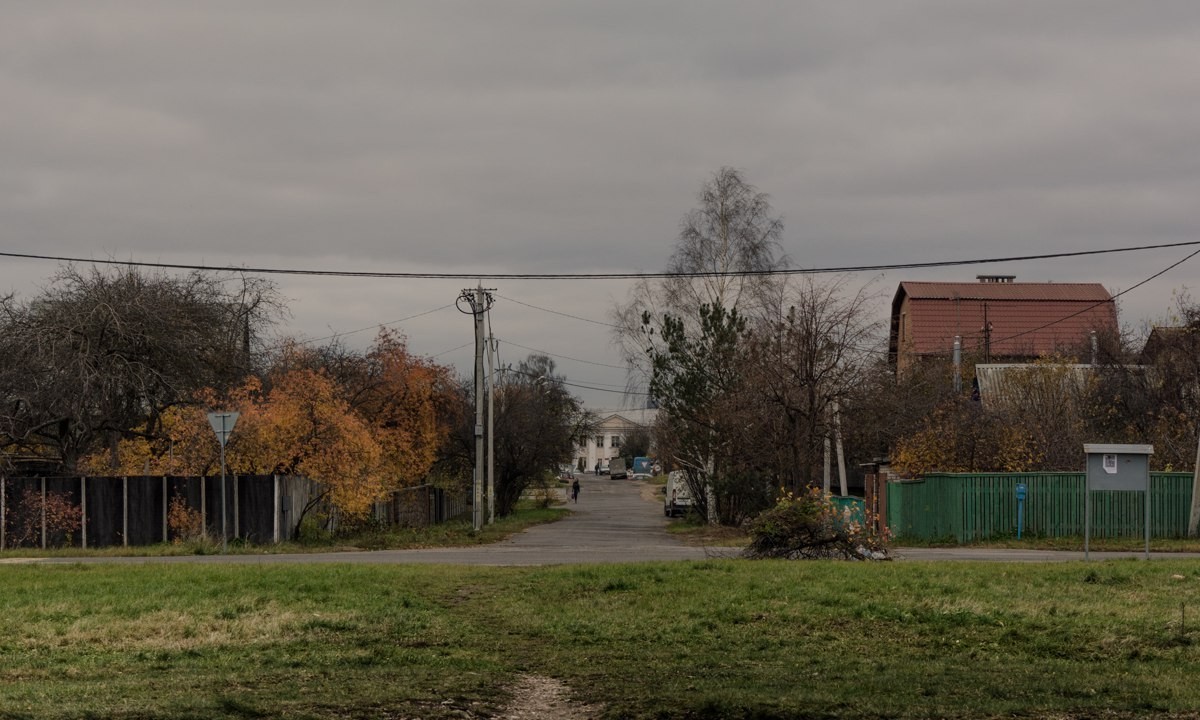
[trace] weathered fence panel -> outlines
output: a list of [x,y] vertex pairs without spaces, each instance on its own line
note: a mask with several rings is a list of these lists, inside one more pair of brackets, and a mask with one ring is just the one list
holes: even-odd
[[[108,477],[0,478],[0,549],[18,547],[143,545],[178,540],[178,530],[170,527],[168,516],[172,502],[178,500],[201,519],[201,524],[210,538],[221,538],[221,477],[153,477]],[[228,536],[260,544],[291,539],[306,507],[321,495],[320,486],[306,478],[290,476],[226,476],[225,517]],[[466,512],[466,498],[429,485],[399,490],[388,501],[375,505],[375,518],[385,523],[423,526],[443,522]],[[45,517],[43,497],[56,493],[82,512],[82,525],[75,531],[55,531]]]
[[[887,486],[887,515],[889,528],[895,536],[931,540],[954,537],[959,543],[1015,534],[1017,519],[1016,484],[1023,483],[1028,487],[1024,511],[1024,530],[1026,534],[1049,536],[1082,536],[1084,529],[1084,505],[1085,477],[1083,473],[1015,473],[1011,474],[932,474],[915,481],[890,482]],[[1192,490],[1192,473],[1151,473],[1151,535],[1155,537],[1182,537],[1186,535]],[[1093,491],[1091,525],[1093,537],[1141,537],[1144,533],[1144,498],[1141,492]]]
[[396,490],[387,500],[374,504],[372,514],[374,520],[383,524],[413,527],[423,527],[448,521],[467,512],[466,497],[432,485],[422,485]]

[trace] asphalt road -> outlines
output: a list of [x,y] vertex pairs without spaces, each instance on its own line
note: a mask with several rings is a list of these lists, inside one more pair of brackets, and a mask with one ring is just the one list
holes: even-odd
[[[0,563],[36,562],[41,563],[212,563],[262,564],[303,563],[401,563],[512,566],[690,560],[737,556],[738,549],[688,546],[667,532],[661,502],[641,481],[613,480],[606,476],[580,475],[582,489],[579,502],[568,505],[573,514],[557,522],[536,526],[495,544],[456,548],[291,554],[178,556],[174,557],[111,557],[11,559]],[[974,561],[1053,562],[1084,560],[1083,551],[1007,550],[968,548],[898,548],[892,552],[898,561]],[[1143,557],[1139,552],[1092,552],[1092,560]],[[1200,553],[1151,553],[1152,559],[1200,559]]]

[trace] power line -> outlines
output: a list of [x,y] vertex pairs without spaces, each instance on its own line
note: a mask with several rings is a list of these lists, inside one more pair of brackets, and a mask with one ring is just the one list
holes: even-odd
[[650,393],[624,390],[615,390],[579,384],[562,381],[562,384],[567,386],[601,392],[605,392],[624,395],[644,397],[650,397]]
[[465,348],[474,344],[474,340],[471,341],[458,346],[438,353],[433,355],[429,356],[430,359],[436,358],[456,351]]
[[[1042,330],[1083,314],[1097,307],[1111,303],[1120,297],[1148,283],[1200,254],[1200,250],[1196,250],[1178,261],[1155,273],[1134,285],[1112,296],[1107,300],[1100,301],[1068,315],[1031,329],[998,339],[992,339],[991,343],[999,343],[1011,340]],[[976,348],[983,347],[982,342]]]
[[322,337],[295,341],[301,344],[310,344],[341,337],[383,327],[397,324],[405,322],[453,307],[453,304],[448,304],[443,306],[409,316],[401,319],[369,326],[349,331],[337,333]]
[[[602,392],[649,397],[648,393],[620,390],[615,390],[576,383],[569,382],[560,377],[553,377],[553,382],[566,386]],[[511,368],[509,368],[505,371],[533,378],[538,378],[542,376]]]
[[534,305],[497,294],[499,298],[513,302],[526,307],[561,316],[594,324],[610,328],[621,329],[620,326],[609,323],[582,317]]
[[501,342],[529,351],[557,358],[564,359],[601,367],[623,370],[628,370],[627,366],[620,366],[581,359],[553,353],[545,350],[529,347],[507,340],[500,338],[496,338]]
[[719,272],[587,273],[441,273],[319,270],[258,267],[216,266],[57,256],[8,252],[0,252],[0,257],[54,261],[72,263],[85,263],[195,271],[335,277],[432,279],[458,279],[579,280],[606,280],[716,277],[721,276],[762,276],[831,274],[976,265],[1088,256],[1200,245],[1200,240],[1172,243],[1057,253],[925,262],[749,271]]

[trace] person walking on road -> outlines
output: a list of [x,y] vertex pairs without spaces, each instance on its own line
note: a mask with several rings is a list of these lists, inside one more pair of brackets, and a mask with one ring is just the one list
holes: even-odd
[[578,479],[575,479],[571,487],[572,501],[577,503],[580,490],[580,484]]

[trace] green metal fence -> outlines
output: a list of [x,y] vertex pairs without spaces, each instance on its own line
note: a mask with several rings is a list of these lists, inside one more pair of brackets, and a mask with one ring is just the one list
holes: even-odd
[[[1017,527],[1016,485],[1023,482],[1028,488],[1024,511],[1024,533],[1028,535],[1057,536],[1082,536],[1084,532],[1084,500],[1085,474],[1074,473],[966,474],[931,474],[920,480],[887,483],[887,520],[893,536],[932,540],[954,537],[960,542],[1015,535]],[[1151,473],[1151,535],[1155,537],[1181,537],[1186,535],[1190,509],[1192,482],[1192,473]],[[1095,491],[1092,497],[1091,533],[1093,537],[1141,537],[1144,533],[1144,500],[1141,492]]]

